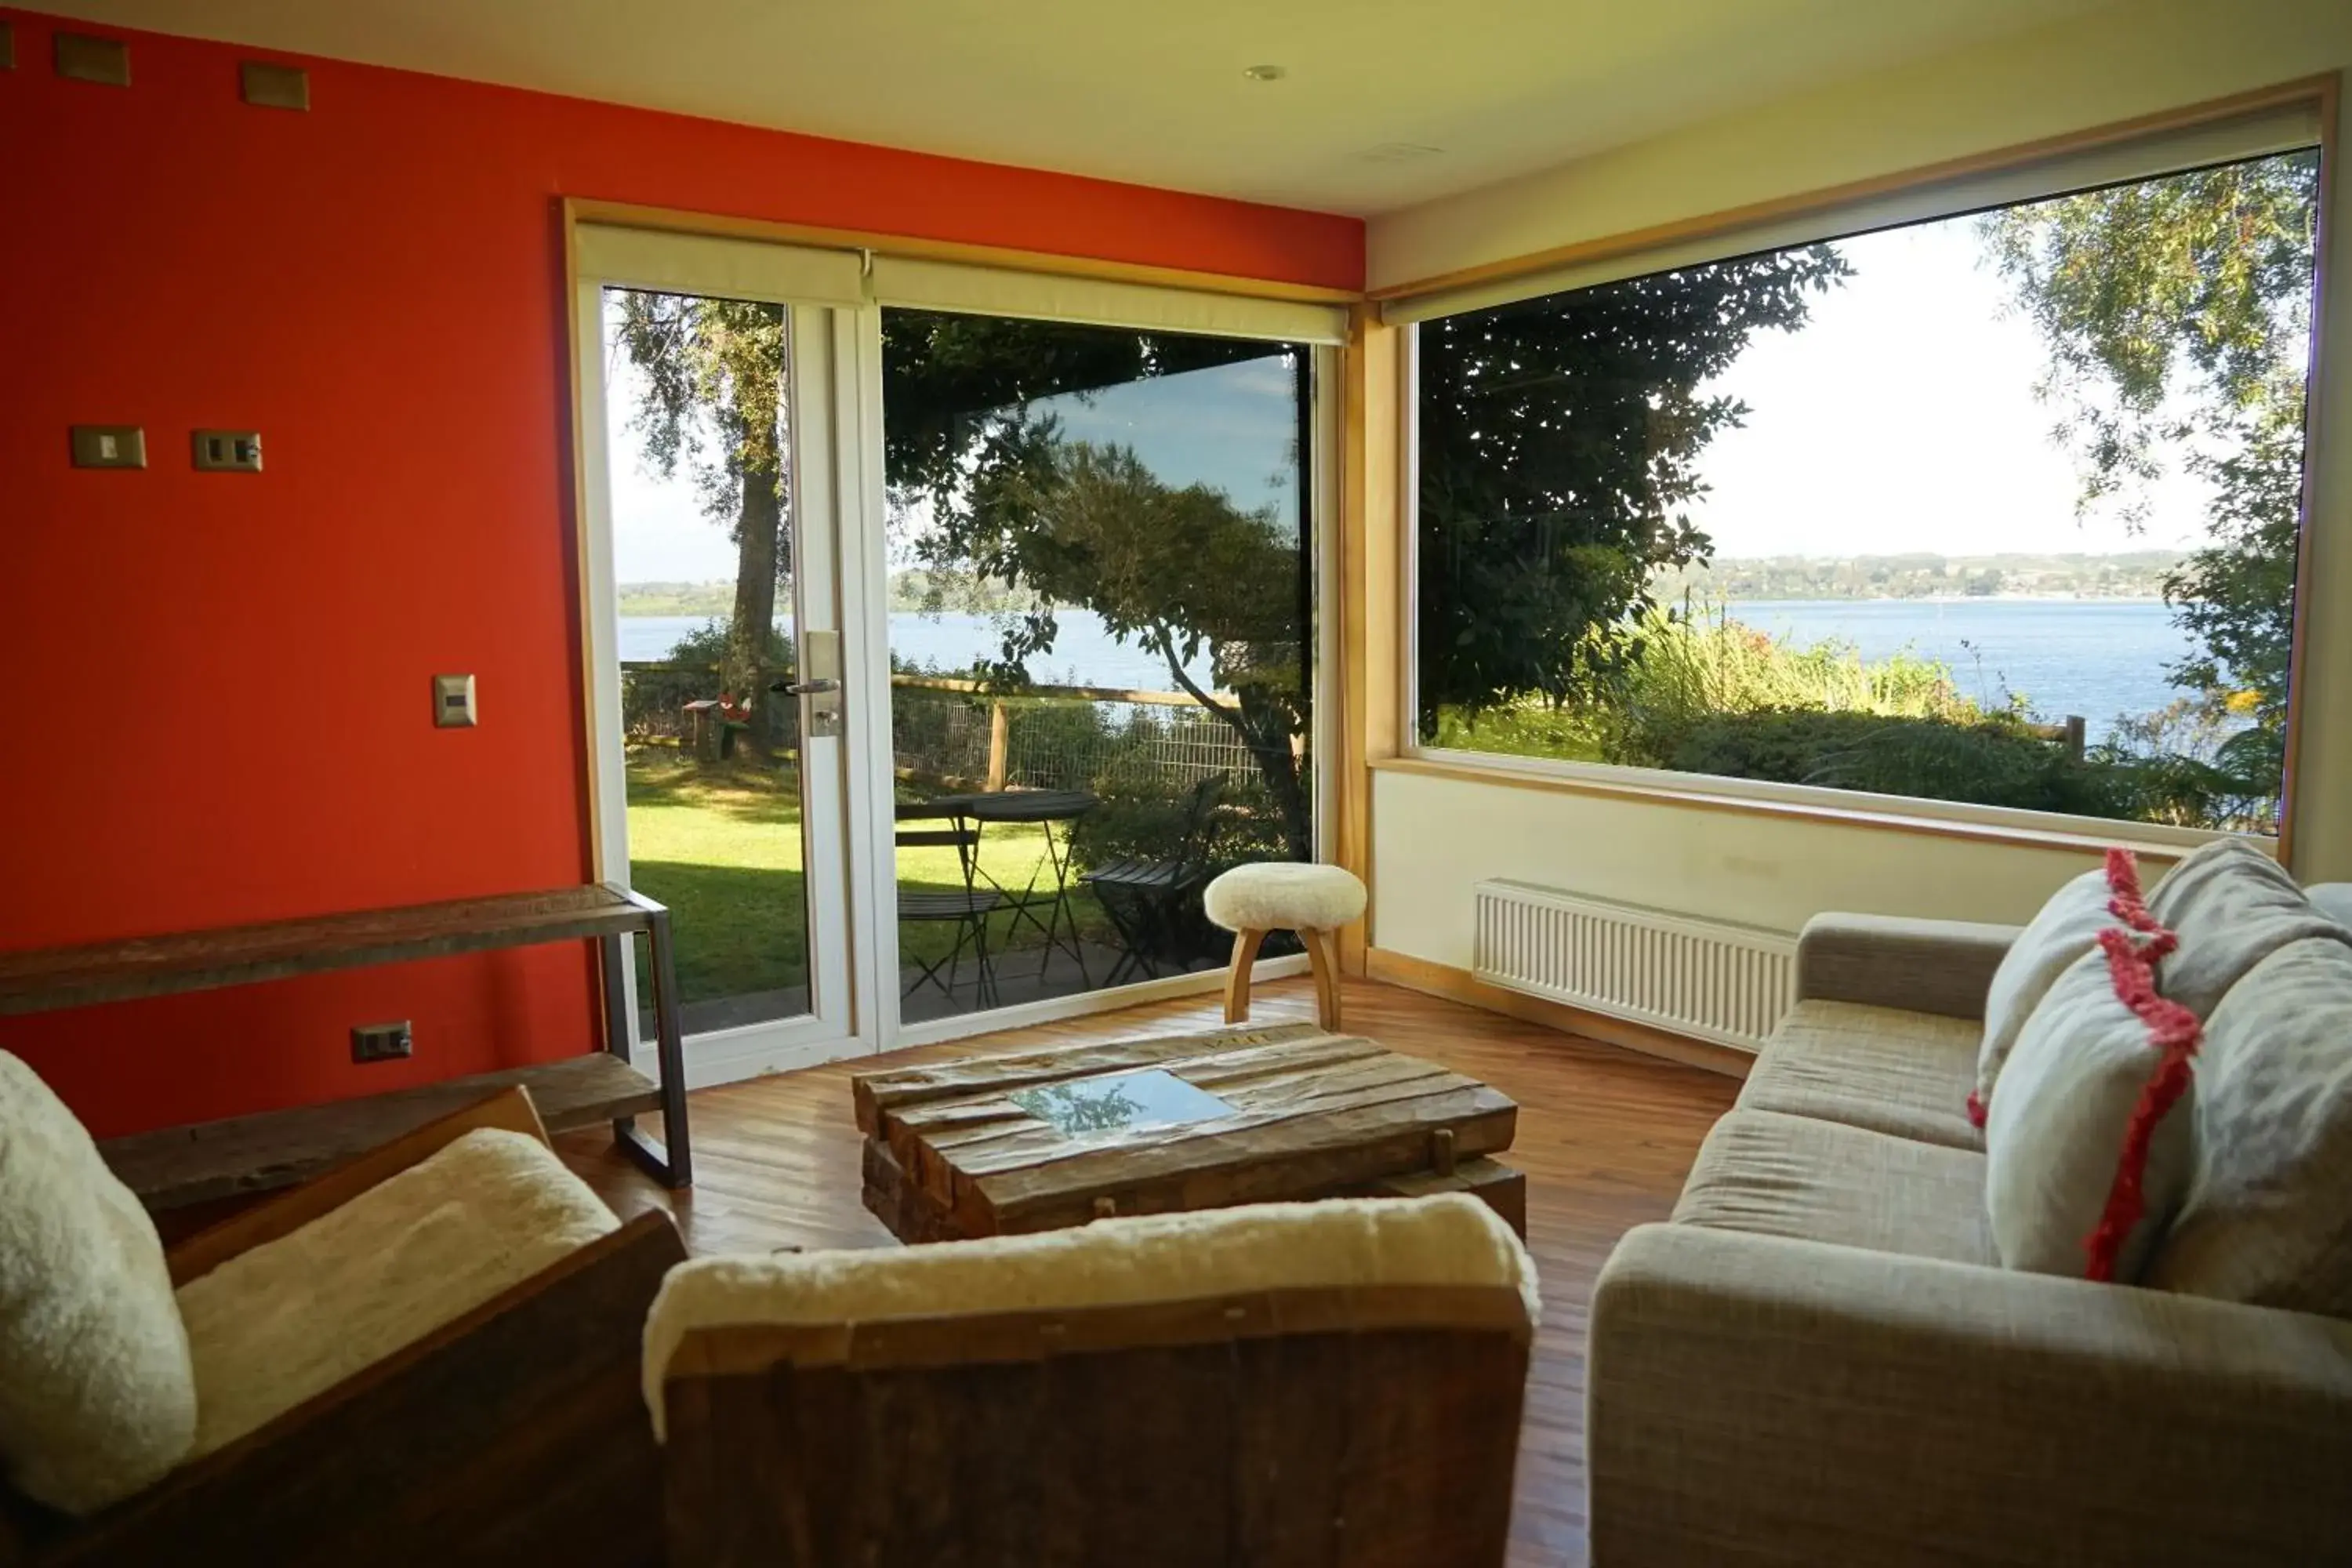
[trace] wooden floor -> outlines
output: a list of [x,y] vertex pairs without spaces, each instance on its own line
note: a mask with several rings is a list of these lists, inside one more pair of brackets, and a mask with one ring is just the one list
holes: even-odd
[[[1528,1173],[1528,1239],[1542,1280],[1543,1317],[1533,1364],[1515,1504],[1513,1564],[1582,1563],[1585,1559],[1581,1353],[1591,1285],[1615,1240],[1630,1226],[1666,1215],[1706,1129],[1732,1103],[1736,1080],[1382,984],[1349,981],[1345,998],[1348,1029],[1488,1081],[1522,1107],[1515,1145],[1505,1158]],[[745,1082],[693,1096],[696,1188],[668,1194],[613,1153],[603,1133],[572,1133],[561,1141],[566,1156],[625,1217],[654,1205],[670,1208],[694,1253],[897,1245],[860,1203],[859,1137],[850,1116],[851,1071],[1069,1040],[1169,1033],[1219,1022],[1219,998],[1211,995]],[[1302,979],[1260,986],[1254,1019],[1313,1017],[1311,984]]]

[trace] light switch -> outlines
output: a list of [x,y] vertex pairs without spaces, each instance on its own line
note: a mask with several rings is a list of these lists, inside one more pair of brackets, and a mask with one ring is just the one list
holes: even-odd
[[306,69],[259,61],[245,61],[240,66],[241,97],[249,105],[302,111],[310,109]]
[[71,426],[70,439],[73,466],[83,468],[142,468],[147,465],[142,428],[138,426]]
[[435,721],[437,727],[474,727],[477,721],[475,677],[469,674],[457,675],[437,675],[434,678]]
[[259,472],[263,467],[258,432],[198,429],[193,433],[194,467],[199,471]]

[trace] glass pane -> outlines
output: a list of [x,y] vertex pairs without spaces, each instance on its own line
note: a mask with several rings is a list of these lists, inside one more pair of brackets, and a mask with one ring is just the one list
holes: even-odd
[[[787,396],[789,313],[781,305],[609,289],[604,297],[608,442],[626,769],[630,885],[670,907],[685,1031],[690,1034],[808,1013],[810,910],[804,890],[797,700],[769,689],[793,671],[793,528]],[[639,951],[638,997],[649,1035],[651,994]]]
[[895,761],[900,784],[898,858],[904,1016],[914,1020],[1060,995],[1222,964],[1227,943],[1202,918],[1199,889],[1220,869],[1244,860],[1311,858],[1312,603],[1308,352],[1299,346],[892,310],[884,315]]
[[1994,210],[1623,280],[1425,323],[1419,330],[1418,727],[1424,744],[2264,834],[2275,832],[2283,780],[2314,279],[2318,153],[2306,151],[2177,174]]

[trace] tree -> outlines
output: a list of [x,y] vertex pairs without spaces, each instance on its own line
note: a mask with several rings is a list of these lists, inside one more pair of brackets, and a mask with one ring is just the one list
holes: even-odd
[[[1291,852],[1303,858],[1311,853],[1311,819],[1295,751],[1309,716],[1304,667],[1307,553],[1299,529],[1265,510],[1245,512],[1211,487],[1167,485],[1129,447],[1069,441],[1043,402],[1150,378],[1274,356],[1299,368],[1299,352],[1278,344],[896,310],[884,317],[887,481],[901,510],[927,513],[929,529],[912,542],[913,553],[934,573],[1021,591],[1003,617],[1001,657],[975,673],[1001,690],[1028,685],[1030,662],[1054,650],[1060,606],[1093,611],[1114,636],[1139,641],[1166,661],[1171,681],[1239,736],[1250,751],[1281,816]],[[1189,669],[1204,649],[1211,655],[1213,692]]]
[[1557,707],[1622,669],[1634,647],[1621,627],[1651,601],[1646,588],[1654,571],[1705,559],[1712,547],[1681,509],[1705,489],[1696,459],[1717,431],[1739,425],[1747,409],[1735,399],[1699,395],[1703,383],[1729,367],[1758,331],[1796,329],[1807,319],[1809,297],[1840,282],[1851,269],[1831,247],[1814,246],[1618,282],[1507,307],[1435,319],[1419,328],[1419,675],[1424,731],[1433,731],[1441,707],[1472,714],[1538,692]]
[[2170,670],[2210,715],[2251,718],[2252,729],[2225,745],[2221,759],[2243,791],[2275,800],[2282,774],[2304,453],[2304,405],[2315,263],[2317,153],[2301,153],[2255,159],[2002,210],[1979,220],[1980,238],[2052,356],[2039,393],[2060,408],[2054,434],[2079,454],[2084,510],[2113,498],[2133,520],[2145,515],[2148,486],[2176,463],[2211,489],[2210,539],[2165,579],[2165,598],[2200,648]]
[[[631,424],[645,438],[645,455],[665,478],[688,463],[705,514],[728,527],[739,551],[735,597],[719,671],[722,692],[750,710],[765,700],[764,670],[771,667],[778,584],[788,579],[791,567],[784,497],[790,469],[782,395],[787,334],[785,308],[776,304],[628,290],[621,293],[616,343],[643,376],[643,390]],[[762,733],[755,723],[746,736]]]

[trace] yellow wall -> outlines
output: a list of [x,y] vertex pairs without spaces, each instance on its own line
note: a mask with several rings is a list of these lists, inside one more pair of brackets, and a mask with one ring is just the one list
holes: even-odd
[[[1984,152],[2352,66],[2352,4],[2345,0],[2158,0],[2123,5],[2012,38],[1696,126],[1526,178],[1373,219],[1368,236],[1374,288]],[[2020,921],[2063,879],[2095,863],[2091,847],[2064,850],[1519,787],[1409,769],[1376,769],[1370,793],[1374,946],[1444,964],[1470,965],[1472,884],[1503,876],[1696,914],[1794,931],[1811,912],[1830,909]],[[2352,879],[2352,180],[2338,171],[2331,216],[2337,258],[2326,303],[2304,679],[2304,753],[2295,813],[2294,868],[2308,879]]]

